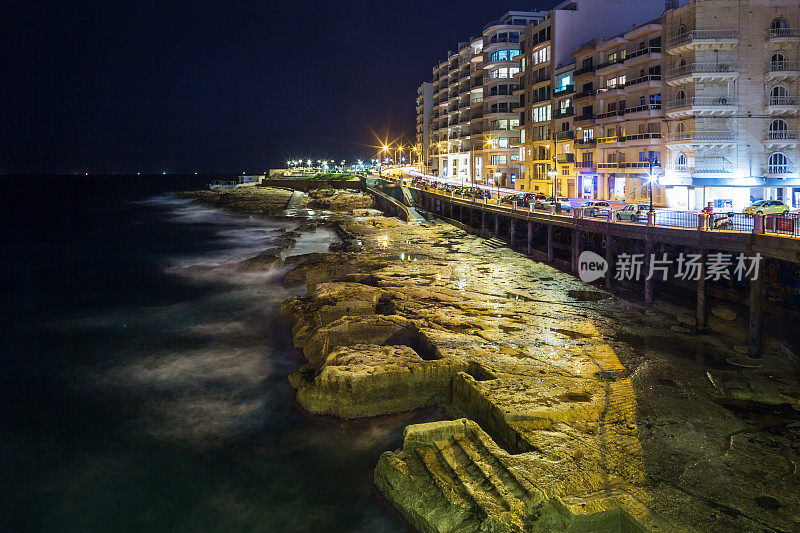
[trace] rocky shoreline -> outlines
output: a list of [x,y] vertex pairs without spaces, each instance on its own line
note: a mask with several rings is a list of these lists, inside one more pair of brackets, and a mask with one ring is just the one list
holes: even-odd
[[[505,249],[491,249],[482,240],[446,224],[411,225],[370,212],[371,197],[354,192],[323,191],[304,196],[302,206],[322,210],[315,224],[333,224],[345,242],[335,252],[289,258],[285,283],[307,285],[307,295],[286,300],[281,309],[293,322],[293,340],[307,362],[290,379],[299,403],[310,412],[349,418],[369,417],[441,404],[454,420],[406,427],[402,449],[384,452],[375,468],[375,484],[409,524],[422,531],[788,531],[800,529],[800,431],[798,374],[794,364],[774,344],[766,351],[763,368],[742,370],[727,362],[738,340],[718,335],[702,335],[683,327],[674,317],[624,301],[555,269]],[[188,195],[213,205],[279,216],[293,196],[292,191],[264,190]],[[253,268],[271,267],[273,262],[254,259]]]

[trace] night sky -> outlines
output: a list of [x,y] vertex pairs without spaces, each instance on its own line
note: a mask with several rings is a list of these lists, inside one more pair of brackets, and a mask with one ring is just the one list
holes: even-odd
[[0,9],[3,42],[0,120],[0,174],[18,173],[127,172],[255,172],[282,165],[287,158],[353,158],[370,155],[374,131],[382,137],[414,139],[414,101],[418,84],[431,78],[431,68],[462,40],[481,31],[483,25],[509,10],[551,7],[556,1],[518,4],[463,0],[456,2],[300,2],[296,1],[144,2],[16,2]]

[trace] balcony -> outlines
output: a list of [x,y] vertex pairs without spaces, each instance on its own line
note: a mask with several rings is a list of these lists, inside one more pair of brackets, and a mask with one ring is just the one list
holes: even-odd
[[657,132],[650,133],[646,133],[621,136],[610,136],[597,139],[597,145],[606,145],[602,148],[622,147],[627,146],[636,146],[661,144],[663,137],[661,133]]
[[624,61],[626,68],[643,64],[649,61],[661,59],[661,47],[647,47],[628,54]]
[[575,117],[574,121],[577,123],[585,121],[594,120],[596,116],[592,113],[587,113],[589,114],[583,114]]
[[626,110],[613,110],[611,111],[604,112],[596,115],[596,120],[599,122],[610,122],[619,121],[623,120],[623,116]]
[[613,60],[604,62],[597,65],[596,72],[597,75],[604,75],[623,70],[627,67],[624,66],[625,58],[618,58]]
[[697,115],[708,116],[723,116],[734,113],[738,107],[738,99],[734,97],[720,96],[722,97],[693,97],[667,102],[665,108],[669,117],[693,116]]
[[562,153],[557,155],[557,164],[575,164],[575,157],[573,153]]
[[800,29],[796,28],[783,28],[781,29],[769,29],[766,33],[767,46],[771,47],[771,48],[782,43],[795,43],[800,42]]
[[559,96],[565,96],[574,92],[574,87],[573,83],[568,85],[559,87],[554,90],[554,95]]
[[731,49],[738,45],[739,36],[738,30],[693,30],[669,39],[668,43],[667,52],[671,55],[678,55],[693,50],[722,50]]
[[562,110],[558,109],[553,112],[553,118],[556,119],[570,117],[574,115],[574,108],[571,106]]
[[667,83],[672,86],[679,85],[701,80],[709,82],[718,81],[726,81],[734,79],[738,77],[739,69],[739,63],[693,63],[678,67],[668,70],[666,75]]
[[589,66],[578,69],[573,72],[573,76],[576,77],[584,74],[593,73],[595,72],[596,68],[593,64]]
[[596,140],[593,138],[579,138],[574,141],[576,145],[582,145],[582,147],[587,148],[591,146],[596,144]]
[[798,146],[798,130],[775,130],[765,132],[763,136],[765,146],[766,146],[772,149],[776,149],[794,147]]
[[565,141],[574,139],[575,132],[573,130],[569,130],[567,131],[562,131],[556,132],[555,137],[557,141]]
[[800,113],[800,99],[796,96],[770,96],[765,101],[765,108],[770,115],[794,115]]
[[798,170],[797,166],[792,164],[786,164],[784,165],[771,165],[767,167],[767,175],[772,176],[780,177],[784,177],[788,174],[795,174]]
[[647,90],[650,88],[663,86],[662,77],[659,73],[658,75],[649,75],[633,79],[625,83],[626,93],[630,93]]
[[687,149],[694,148],[715,149],[728,148],[735,145],[737,136],[736,131],[720,131],[698,130],[684,132],[674,133],[667,136],[666,140],[671,149]]
[[618,86],[600,88],[596,90],[597,98],[600,99],[627,94],[627,92],[624,85],[616,85]]
[[573,98],[575,100],[582,99],[580,98],[592,97],[596,94],[594,89],[588,89],[575,94]]
[[800,75],[800,62],[796,61],[776,61],[774,62],[769,62],[766,68],[767,78],[771,80],[786,80],[799,77]]
[[658,103],[659,104],[646,104],[625,109],[626,119],[632,119],[663,116],[662,104]]
[[575,163],[575,167],[576,169],[585,170],[595,170],[596,166],[594,162],[595,161],[579,161]]

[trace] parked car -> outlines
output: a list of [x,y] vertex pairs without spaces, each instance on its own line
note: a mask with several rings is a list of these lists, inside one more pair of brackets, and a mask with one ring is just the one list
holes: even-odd
[[550,206],[554,205],[558,205],[561,212],[569,212],[573,209],[567,197],[559,197],[555,198],[551,197],[541,202],[542,209],[550,209]]
[[789,209],[788,205],[781,201],[777,200],[760,200],[745,208],[744,213],[751,215],[755,214],[774,215],[786,215],[789,213]]
[[647,220],[647,213],[650,207],[649,204],[629,204],[616,212],[616,220],[623,221],[638,222]]
[[594,217],[601,216],[607,216],[609,211],[612,209],[609,203],[605,201],[590,201],[585,203],[582,207],[584,211],[584,216]]
[[513,205],[513,202],[517,202],[517,207],[528,207],[528,204],[524,194],[515,194],[509,195],[504,197],[500,199],[501,204]]

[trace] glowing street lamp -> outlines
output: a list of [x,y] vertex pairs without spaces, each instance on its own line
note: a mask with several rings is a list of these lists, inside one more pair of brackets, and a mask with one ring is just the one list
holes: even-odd
[[658,173],[653,171],[655,167],[660,168],[660,165],[657,158],[656,158],[651,154],[649,158],[649,171],[647,181],[649,188],[649,193],[650,201],[649,212],[654,212],[653,201],[653,183],[658,181]]

